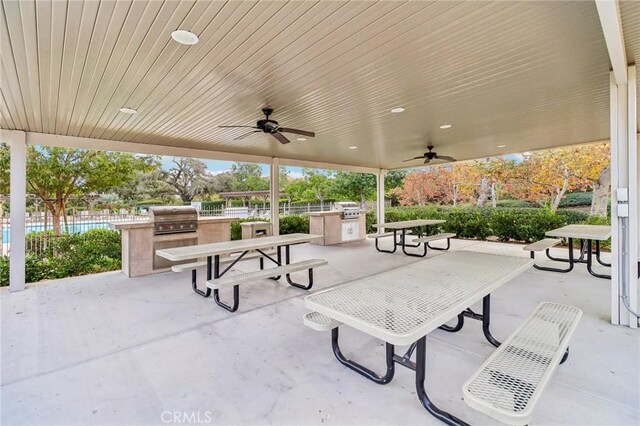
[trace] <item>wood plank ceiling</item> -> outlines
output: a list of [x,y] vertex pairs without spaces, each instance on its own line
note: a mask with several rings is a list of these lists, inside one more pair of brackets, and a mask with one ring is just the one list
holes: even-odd
[[[421,154],[429,141],[440,154],[466,159],[605,139],[609,137],[608,112],[608,57],[594,2],[509,2],[227,1],[3,1],[0,9],[1,105],[0,127],[35,132],[204,149],[389,169],[408,165],[401,160]],[[261,117],[260,107],[269,104],[276,110],[273,116],[281,125],[316,131],[316,139],[283,145],[262,133],[234,142],[243,129],[219,129],[217,125],[252,124]],[[177,44],[169,34],[179,28],[197,33],[201,42],[192,46]],[[628,36],[637,41],[640,33],[636,20]],[[118,111],[122,107],[136,108],[139,113],[129,116]],[[397,105],[407,109],[401,114],[389,113]],[[442,124],[454,125],[450,130],[439,129]]]

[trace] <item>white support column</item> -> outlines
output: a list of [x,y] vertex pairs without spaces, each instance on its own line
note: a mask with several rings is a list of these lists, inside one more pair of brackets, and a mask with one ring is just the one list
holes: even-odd
[[273,157],[270,166],[270,189],[271,209],[270,207],[272,229],[273,235],[279,235],[279,204],[280,194],[279,179],[280,173],[279,160],[277,157]]
[[13,292],[16,291],[21,291],[25,289],[25,227],[26,205],[26,160],[27,154],[25,133],[21,131],[12,131],[9,138],[10,152],[10,278],[9,276],[10,283],[9,290]]
[[[387,170],[380,169],[380,170],[376,175],[376,215],[377,215],[376,219],[377,223],[385,223],[385,177]],[[377,232],[384,232],[384,228],[380,228]]]
[[[638,161],[636,109],[637,105],[635,81],[635,66],[628,67],[627,84],[618,84],[613,71],[610,80],[611,132],[611,185],[612,197],[611,206],[612,238],[611,320],[612,324],[627,325],[635,329],[638,323],[634,315],[630,313],[625,304],[624,298],[633,311],[638,311],[638,227]],[[618,189],[623,192],[618,195]]]
[[[637,134],[637,107],[638,103],[636,81],[636,66],[628,66],[627,102],[628,166],[629,214],[628,223],[628,252],[629,266],[627,271],[629,303],[633,310],[637,313],[639,312],[638,295],[639,281],[638,272],[640,237],[639,191],[640,184],[638,139]],[[626,311],[631,329],[638,327],[638,320],[636,316]]]

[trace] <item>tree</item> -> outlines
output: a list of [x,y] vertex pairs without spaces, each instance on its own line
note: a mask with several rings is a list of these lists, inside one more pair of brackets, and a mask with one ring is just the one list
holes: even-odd
[[209,190],[215,193],[228,192],[233,191],[235,179],[232,173],[227,171],[213,175],[209,178]]
[[590,216],[602,216],[604,217],[608,215],[608,202],[610,194],[611,178],[611,168],[608,164],[602,171],[598,179],[593,183],[592,202],[590,210]]
[[336,174],[334,182],[334,186],[336,195],[342,197],[353,200],[359,200],[362,208],[364,208],[366,204],[366,200],[375,196],[376,188],[376,180],[375,175],[371,174],[339,171]]
[[66,219],[65,210],[67,202],[72,195],[81,195],[93,192],[97,193],[107,191],[117,187],[134,178],[137,172],[150,170],[158,166],[156,158],[147,156],[137,156],[132,154],[51,147],[40,147],[28,146],[27,151],[27,183],[28,189],[42,200],[45,207],[52,215],[54,233],[59,236],[61,232],[61,217]]
[[259,164],[249,163],[233,163],[230,173],[234,176],[233,191],[262,191],[270,189],[270,183],[268,178],[262,176],[262,168]]
[[190,202],[198,195],[202,194],[207,188],[209,184],[209,177],[206,165],[203,161],[197,159],[180,157],[176,158],[174,157],[172,161],[174,165],[166,174],[166,182],[173,187],[183,202]]
[[9,194],[10,164],[10,150],[8,146],[4,143],[0,145],[0,194]]
[[145,200],[158,199],[164,202],[170,202],[175,196],[176,192],[175,188],[168,183],[166,177],[167,173],[159,169],[148,172],[140,172],[131,180],[125,184],[115,189],[115,193],[128,204],[134,204]]
[[452,195],[450,183],[451,179],[451,172],[449,168],[438,166],[440,167],[431,167],[422,171],[408,174],[405,178],[402,187],[394,189],[394,193],[402,205],[424,205],[431,202],[444,203],[452,200]]
[[306,196],[310,193],[314,199],[317,199],[321,204],[322,209],[325,203],[324,202],[329,196],[332,190],[332,184],[333,182],[328,174],[316,169],[304,169],[303,172],[305,181],[307,182],[308,188]]
[[564,195],[569,191],[581,191],[592,188],[599,179],[603,170],[609,165],[610,160],[608,143],[600,143],[575,146],[543,151],[534,153],[524,160],[517,168],[515,177],[526,184],[525,188],[519,188],[526,192],[526,196],[529,200],[548,204],[553,211],[557,209]]

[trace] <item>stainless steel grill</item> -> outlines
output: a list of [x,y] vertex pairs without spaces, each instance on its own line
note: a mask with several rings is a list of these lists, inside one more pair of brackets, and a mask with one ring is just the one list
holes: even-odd
[[334,205],[334,209],[341,212],[343,219],[354,219],[360,217],[360,209],[358,203],[352,202],[335,202]]
[[197,232],[198,222],[198,214],[196,208],[189,206],[153,206],[149,208],[150,219],[154,224],[154,234],[157,235],[193,232]]

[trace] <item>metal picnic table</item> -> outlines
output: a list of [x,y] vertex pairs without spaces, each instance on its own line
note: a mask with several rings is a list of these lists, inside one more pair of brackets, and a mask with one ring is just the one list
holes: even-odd
[[[156,254],[171,261],[183,261],[206,257],[207,281],[218,279],[224,275],[246,255],[251,251],[255,251],[278,266],[290,265],[290,246],[310,242],[323,236],[314,234],[295,233],[291,234],[256,238],[195,245],[157,250]],[[237,309],[238,297],[238,287],[234,286],[234,306],[232,307],[221,302],[219,298],[218,289],[213,289],[214,299],[217,305],[233,312]],[[199,296],[208,297],[212,294],[209,287],[204,291],[197,289],[196,272],[195,267],[192,272],[192,288]],[[233,253],[240,253],[225,269],[221,270],[220,257]],[[304,289],[310,288],[312,283],[312,276],[310,271],[308,285],[299,284],[292,280],[289,273],[285,274],[287,282],[293,286]],[[265,251],[277,246],[275,258]],[[282,250],[284,246],[284,260],[282,256]],[[281,276],[276,276],[272,278],[277,280]]]
[[[405,255],[417,257],[423,257],[426,255],[427,247],[427,243],[424,244],[424,253],[422,254],[411,253],[406,250],[407,247],[418,248],[422,244],[418,243],[411,244],[406,242],[407,231],[413,228],[417,228],[417,238],[428,235],[428,227],[431,226],[445,223],[445,220],[423,219],[418,219],[416,220],[412,220],[375,224],[374,227],[378,228],[391,229],[393,232],[393,238],[394,244],[392,250],[380,249],[376,239],[376,248],[379,252],[390,253],[395,253],[398,247],[402,247],[402,250]],[[430,248],[438,250],[438,248],[432,247]],[[398,235],[398,231],[400,231],[400,235]]]
[[[550,255],[547,250],[546,254],[548,258],[555,261],[569,262],[569,268],[561,272],[567,272],[572,270],[575,263],[586,263],[588,272],[595,277],[601,278],[610,279],[611,275],[600,274],[593,271],[593,254],[595,254],[596,259],[599,264],[606,267],[610,267],[612,265],[602,261],[600,242],[611,238],[611,227],[607,225],[590,225],[580,224],[578,225],[569,225],[546,232],[545,236],[565,238],[568,240],[569,254],[569,258],[557,258]],[[573,238],[580,240],[580,255],[577,259],[573,255]],[[593,242],[595,242],[595,252],[593,249]],[[539,270],[545,267],[538,267]],[[584,258],[586,253],[586,261]]]
[[[336,325],[331,329],[333,351],[339,362],[367,378],[379,384],[389,383],[394,377],[395,362],[415,371],[417,394],[422,404],[432,415],[448,424],[466,424],[461,420],[435,406],[426,393],[424,385],[426,374],[426,335],[438,328],[451,332],[457,332],[464,326],[464,317],[482,321],[482,328],[485,338],[496,347],[501,344],[490,333],[490,297],[491,293],[532,266],[534,261],[526,258],[465,251],[458,251],[383,273],[353,281],[334,288],[310,295],[305,298],[306,307],[335,321]],[[338,326],[349,326],[386,342],[386,373],[381,376],[361,365],[344,357],[340,350],[338,342]],[[395,354],[395,345],[410,345],[408,350],[403,356]],[[482,315],[472,311],[469,307],[482,299]],[[457,315],[456,326],[443,325]],[[412,352],[417,349],[416,362],[411,361]]]

